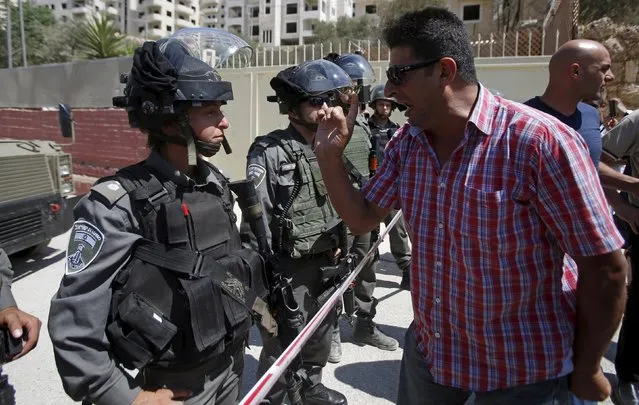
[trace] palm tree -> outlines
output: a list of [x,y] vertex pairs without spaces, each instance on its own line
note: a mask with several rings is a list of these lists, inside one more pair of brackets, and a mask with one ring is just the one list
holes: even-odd
[[115,57],[124,55],[126,52],[123,46],[125,37],[120,34],[118,28],[115,24],[114,20],[102,14],[94,19],[90,19],[82,23],[81,27],[78,33],[78,45],[88,59],[97,59]]

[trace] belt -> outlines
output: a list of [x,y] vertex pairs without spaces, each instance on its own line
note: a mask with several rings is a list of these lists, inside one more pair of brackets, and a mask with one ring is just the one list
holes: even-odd
[[232,360],[243,348],[245,344],[245,339],[237,339],[228,345],[223,353],[203,363],[189,367],[186,365],[179,365],[175,367],[167,368],[150,366],[139,372],[138,379],[143,388],[152,388],[156,389],[164,387],[172,389],[187,389],[195,394],[202,391],[206,380],[214,378],[231,365]]

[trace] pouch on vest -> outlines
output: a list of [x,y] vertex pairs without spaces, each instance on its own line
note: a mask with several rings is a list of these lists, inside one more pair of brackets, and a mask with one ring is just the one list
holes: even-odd
[[139,294],[132,292],[118,305],[118,313],[122,322],[120,327],[114,322],[109,325],[108,331],[113,344],[119,348],[118,356],[124,365],[128,367],[141,368],[145,366],[155,357],[161,355],[177,332],[177,327],[166,318],[163,314],[153,307]]

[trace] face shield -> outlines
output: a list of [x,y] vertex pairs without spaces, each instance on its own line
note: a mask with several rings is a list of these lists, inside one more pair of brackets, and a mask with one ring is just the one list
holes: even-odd
[[215,69],[230,67],[237,68],[249,67],[252,59],[253,50],[246,41],[231,33],[220,29],[210,28],[186,28],[178,31],[169,37],[169,39],[180,40],[189,50],[192,56],[206,63]]

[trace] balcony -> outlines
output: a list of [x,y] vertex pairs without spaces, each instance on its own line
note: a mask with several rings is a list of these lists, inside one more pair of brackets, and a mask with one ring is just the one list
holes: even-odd
[[166,1],[164,0],[144,0],[144,2],[142,3],[148,10],[148,7],[155,6],[160,6],[166,5]]
[[200,8],[202,9],[212,7],[216,7],[219,5],[219,1],[217,0],[201,0],[200,4]]
[[201,8],[200,12],[201,11],[204,15],[209,15],[216,14],[220,11],[219,7],[208,7],[206,8]]
[[146,20],[146,21],[153,22],[163,22],[163,15],[158,11],[153,11],[155,12],[151,12],[147,13]]
[[204,24],[215,24],[218,22],[218,18],[216,17],[213,17],[209,18],[201,19],[200,23],[203,25]]
[[147,31],[148,36],[151,38],[160,38],[164,36],[166,34],[164,30],[157,28],[152,28]]
[[177,12],[186,13],[184,14],[190,15],[193,11],[190,6],[188,6],[182,1],[178,3],[177,3],[175,8]]
[[175,23],[177,28],[187,28],[195,26],[188,20],[181,18],[176,18]]

